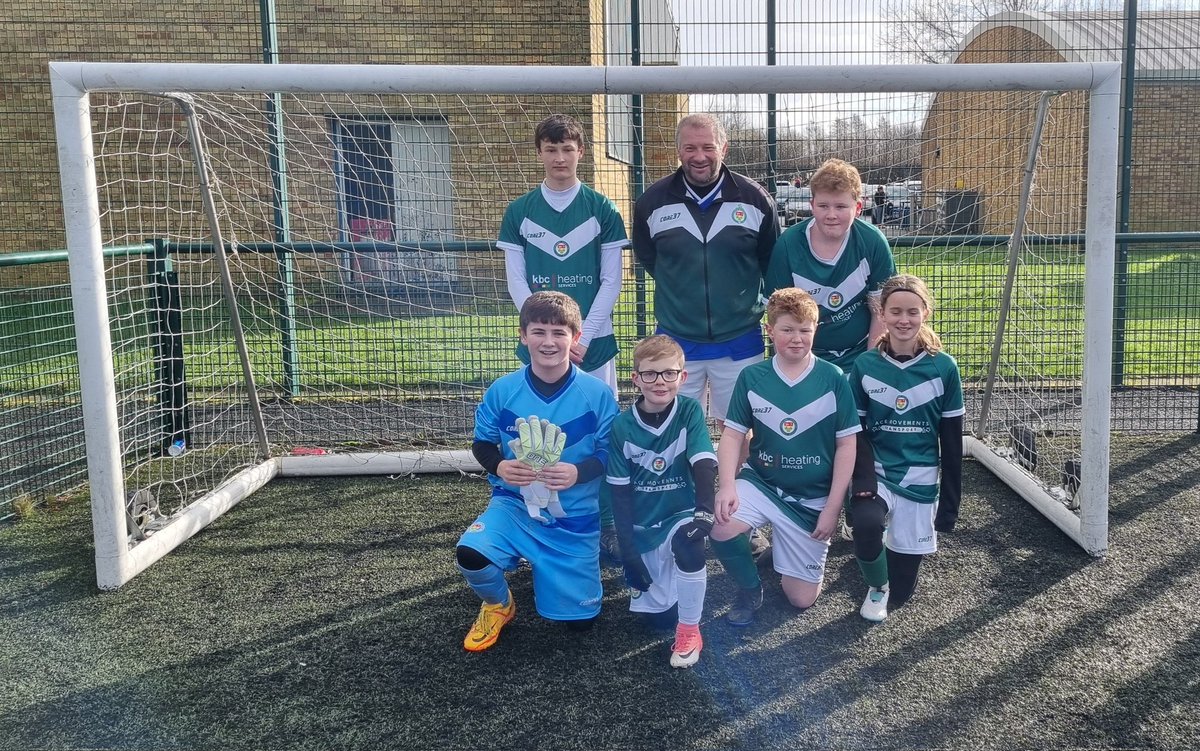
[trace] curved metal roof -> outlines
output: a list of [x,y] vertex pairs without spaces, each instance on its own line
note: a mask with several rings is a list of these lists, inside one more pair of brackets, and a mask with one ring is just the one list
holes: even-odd
[[[977,24],[964,38],[955,57],[955,61],[972,42],[986,32],[1003,26],[1016,26],[1037,35],[1051,45],[1069,62],[1120,61],[1124,47],[1124,13],[1109,11],[1089,12],[1057,12],[1041,13],[1007,12],[994,15]],[[1136,71],[1149,73],[1159,71],[1200,71],[1200,12],[1141,12],[1137,19]]]

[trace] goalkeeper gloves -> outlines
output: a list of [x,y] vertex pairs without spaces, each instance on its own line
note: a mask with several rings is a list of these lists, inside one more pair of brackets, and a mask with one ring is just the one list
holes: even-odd
[[537,471],[558,462],[565,447],[566,436],[558,426],[548,421],[543,421],[534,415],[527,418],[518,418],[516,422],[519,437],[509,442],[516,458]]
[[[509,441],[509,446],[517,460],[526,464],[537,472],[558,462],[565,447],[566,436],[557,425],[533,415],[528,418],[518,418],[516,422],[518,438]],[[562,518],[565,513],[559,501],[557,491],[548,489],[540,480],[519,489],[530,516],[543,522],[548,521],[541,515],[541,509],[547,509],[552,518]]]

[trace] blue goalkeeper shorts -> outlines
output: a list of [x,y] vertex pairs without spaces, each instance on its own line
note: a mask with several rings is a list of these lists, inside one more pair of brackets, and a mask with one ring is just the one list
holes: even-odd
[[539,615],[551,620],[580,620],[592,618],[599,614],[603,595],[599,562],[599,527],[598,514],[562,519],[553,524],[545,524],[530,517],[521,501],[500,495],[493,497],[487,508],[460,537],[458,545],[472,548],[506,571],[513,571],[522,557],[532,566],[535,603]]

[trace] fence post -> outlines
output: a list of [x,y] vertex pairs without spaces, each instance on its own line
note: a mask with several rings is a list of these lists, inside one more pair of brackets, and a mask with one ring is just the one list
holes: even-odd
[[[632,206],[643,194],[645,187],[644,103],[642,94],[633,94],[631,98],[632,159],[631,170],[631,216]],[[635,334],[638,340],[646,337],[649,333],[647,287],[647,275],[644,268],[635,260],[633,266],[635,281]],[[640,0],[630,0],[630,19],[631,65],[638,66],[642,64],[641,51]]]
[[[1124,49],[1122,63],[1122,111],[1120,139],[1118,210],[1117,233],[1126,234],[1130,233],[1130,211],[1131,203],[1135,88],[1136,54],[1137,0],[1126,0],[1124,26]],[[1113,357],[1111,383],[1115,388],[1123,385],[1125,372],[1126,321],[1128,313],[1128,291],[1129,243],[1123,240],[1117,244],[1114,281]]]
[[185,447],[190,443],[190,412],[188,404],[185,369],[181,297],[178,273],[175,269],[167,242],[153,239],[154,251],[148,256],[147,271],[153,295],[151,309],[154,315],[154,354],[157,382],[156,392],[161,428],[159,452],[163,455],[172,454],[172,446]]

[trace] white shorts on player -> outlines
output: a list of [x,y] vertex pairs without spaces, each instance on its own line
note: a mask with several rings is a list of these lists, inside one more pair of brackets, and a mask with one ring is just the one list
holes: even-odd
[[[780,575],[819,585],[823,580],[825,566],[830,543],[814,539],[809,532],[800,526],[754,484],[740,478],[736,483],[738,507],[731,517],[755,529],[770,523],[772,530],[773,567]],[[824,499],[813,499],[809,502],[817,512],[824,507]]]
[[690,522],[691,518],[683,518],[676,523],[658,547],[640,555],[652,580],[649,590],[645,592],[630,589],[630,611],[641,613],[663,613],[678,603],[678,584],[675,573],[676,564],[671,542],[679,528]]
[[679,394],[698,400],[704,408],[706,416],[712,419],[723,421],[726,417],[734,386],[741,371],[748,366],[763,361],[763,356],[759,354],[748,358],[737,360],[727,357],[709,360],[688,360],[686,367],[688,375],[686,382],[679,387]]
[[934,528],[934,520],[937,508],[937,503],[919,503],[906,498],[880,483],[876,495],[887,505],[888,517],[884,542],[887,548],[897,553],[924,555],[937,552],[937,533]]

